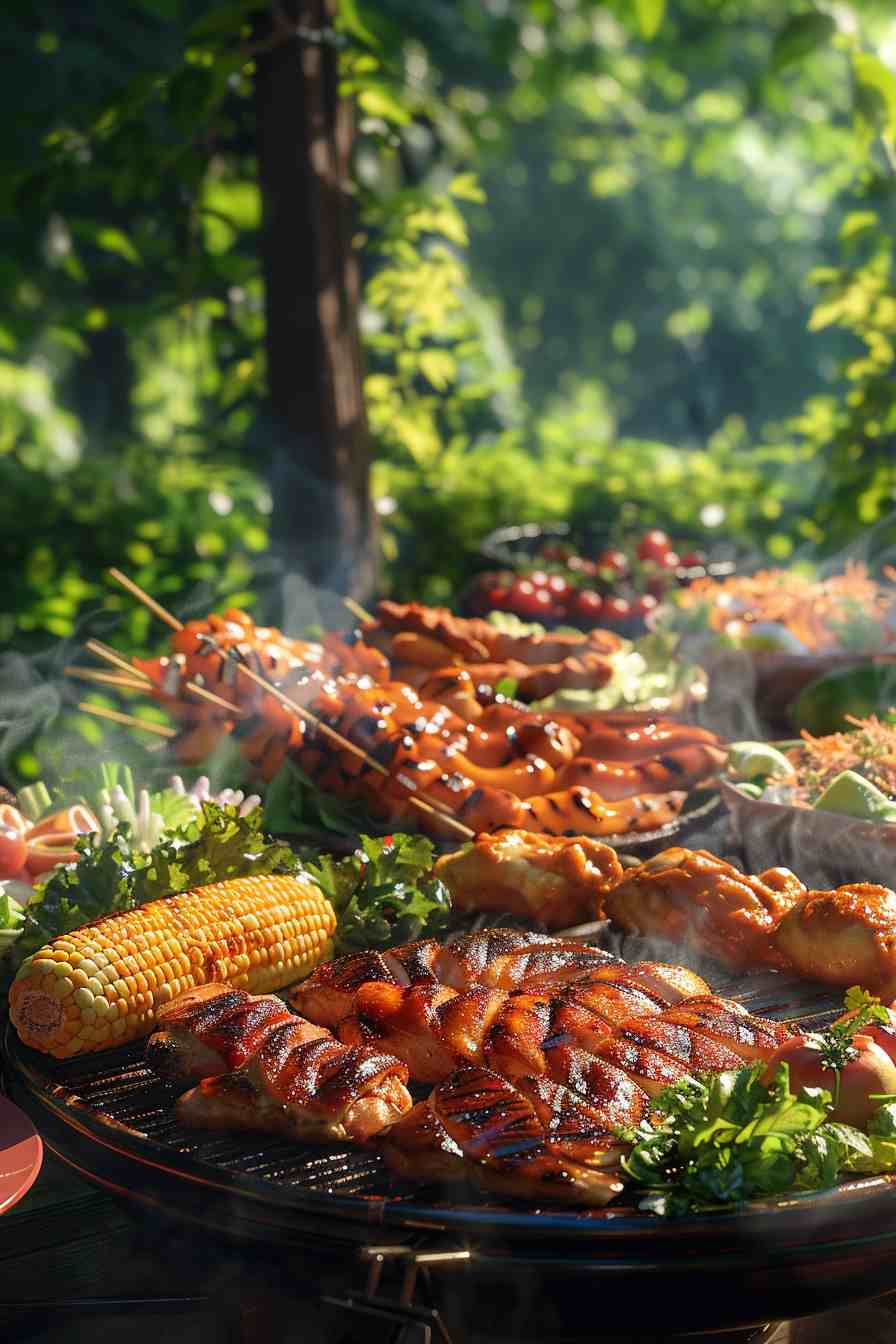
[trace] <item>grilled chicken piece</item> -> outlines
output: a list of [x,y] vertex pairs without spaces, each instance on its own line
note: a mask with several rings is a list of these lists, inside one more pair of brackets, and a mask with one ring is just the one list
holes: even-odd
[[431,1182],[455,1182],[464,1180],[467,1175],[467,1165],[462,1150],[448,1134],[434,1113],[429,1097],[415,1105],[403,1116],[377,1136],[376,1145],[383,1155],[389,1168],[402,1179]]
[[699,1030],[702,1034],[722,1043],[743,1061],[749,1063],[765,1059],[791,1035],[790,1029],[782,1023],[753,1016],[738,1003],[713,996],[699,996],[688,999],[662,1013],[663,1021],[686,1028]]
[[[602,1016],[599,983],[592,976],[586,1005],[577,998],[575,985],[547,993],[507,992],[480,986],[461,992],[439,985],[398,986],[379,983],[364,984],[356,993],[355,1014],[339,1024],[338,1035],[347,1044],[377,1046],[406,1061],[415,1080],[436,1083],[462,1063],[475,1063],[512,1077],[548,1076],[590,1098],[606,1086],[602,1067],[591,1082],[587,1073],[617,1023],[628,1019],[619,1009],[620,986],[610,983],[608,998],[611,1008],[606,1018]],[[661,967],[649,963],[643,978],[651,992],[633,1000],[640,1012],[658,1015],[662,1009],[678,1003],[682,996],[674,986],[664,995],[660,987]],[[632,966],[624,983],[637,988],[638,970]],[[577,1050],[586,1058],[570,1060],[569,1049]],[[695,976],[693,980],[705,992],[705,983]]]
[[[157,1011],[158,1028],[149,1039],[146,1049],[147,1064],[166,1081],[185,1083],[229,1072],[243,1065],[257,1052],[274,1029],[283,1022],[296,1022],[295,1017],[278,997],[271,995],[255,996],[225,984],[206,984],[181,994]],[[308,1039],[327,1034],[325,1030],[307,1023]]]
[[440,858],[433,872],[448,886],[455,908],[462,910],[501,910],[539,921],[547,928],[559,928],[602,916],[604,895],[624,874],[614,849],[587,837],[551,837],[513,830],[490,835],[479,835],[471,847]]
[[896,997],[896,893],[889,888],[869,883],[856,883],[828,891],[806,891],[782,918],[774,936],[776,950],[799,974],[838,986],[860,985],[889,1001]]
[[708,851],[669,848],[632,870],[605,898],[605,912],[616,925],[628,931],[684,943],[736,967],[760,964],[783,967],[786,959],[772,938],[780,920],[807,891],[797,877],[787,869],[771,869],[757,876],[747,876]]
[[704,1071],[718,1072],[742,1067],[742,1058],[723,1043],[695,1029],[667,1022],[661,1017],[632,1018],[616,1029],[613,1034],[595,1045],[593,1053],[622,1069],[651,1096],[655,1096],[667,1086],[687,1074]]
[[466,1178],[488,1192],[548,1202],[602,1207],[624,1188],[613,1174],[621,1149],[603,1115],[563,1087],[543,1080],[512,1084],[494,1072],[471,1065],[454,1072],[430,1096],[377,1140],[389,1166],[401,1176],[429,1180],[454,1181]]
[[598,1114],[564,1088],[547,1082],[528,1092],[490,1071],[478,1067],[460,1070],[435,1089],[430,1102],[435,1118],[463,1152],[475,1182],[490,1192],[542,1201],[602,1207],[622,1191],[623,1185],[606,1168],[617,1164],[619,1147]]
[[369,1048],[348,1048],[327,1034],[309,1040],[307,1023],[294,1019],[275,1028],[256,1055],[246,1065],[232,1073],[205,1079],[179,1099],[175,1113],[184,1125],[210,1129],[245,1129],[279,1133],[300,1141],[366,1140],[408,1111],[413,1103],[407,1090],[408,1066],[394,1057]]
[[310,977],[291,988],[287,996],[291,1005],[307,1019],[332,1027],[353,1013],[356,992],[364,983],[375,982],[400,986],[441,983],[460,990],[478,984],[510,990],[536,980],[540,987],[559,984],[611,965],[622,966],[620,959],[602,950],[578,943],[520,930],[496,928],[465,936],[444,946],[433,939],[407,944],[382,952],[363,952],[320,965]]

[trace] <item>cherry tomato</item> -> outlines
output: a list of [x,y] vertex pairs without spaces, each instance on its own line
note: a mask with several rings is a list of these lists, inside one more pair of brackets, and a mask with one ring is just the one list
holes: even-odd
[[704,552],[695,549],[685,552],[681,557],[681,565],[687,568],[705,567],[707,558]]
[[659,606],[658,599],[652,594],[648,592],[641,595],[632,601],[631,606],[631,612],[634,617],[643,620],[654,610]]
[[550,614],[551,596],[546,588],[537,588],[528,578],[515,581],[510,596],[511,608],[516,614],[533,619],[541,619]]
[[652,529],[644,535],[637,548],[637,555],[642,560],[662,561],[668,551],[672,549],[670,539],[667,534],[658,529]]
[[604,600],[602,615],[603,619],[612,625],[621,624],[629,620],[632,614],[631,603],[625,598],[614,596],[609,596]]
[[669,550],[665,554],[658,562],[664,570],[674,573],[679,567],[681,563],[679,555],[673,550]]
[[597,564],[593,561],[580,556],[571,556],[567,563],[567,567],[570,571],[587,575],[591,577],[596,576],[598,571]]
[[543,588],[547,586],[549,581],[549,576],[545,571],[539,570],[533,570],[526,576],[532,584],[537,588]]
[[6,879],[15,876],[24,866],[28,853],[28,849],[24,833],[11,827],[3,826],[0,829],[0,879]]
[[568,580],[561,575],[555,575],[549,576],[547,585],[549,592],[553,595],[555,599],[565,600],[568,596],[571,590],[571,586]]
[[584,622],[595,624],[600,618],[602,614],[604,603],[603,599],[599,593],[591,589],[584,589],[576,593],[572,601],[571,607],[576,618]]
[[505,610],[509,608],[511,597],[511,589],[506,586],[496,586],[485,591],[484,596],[486,610]]
[[629,568],[628,557],[619,549],[607,548],[597,558],[596,563],[598,570],[607,570],[619,575],[626,575]]

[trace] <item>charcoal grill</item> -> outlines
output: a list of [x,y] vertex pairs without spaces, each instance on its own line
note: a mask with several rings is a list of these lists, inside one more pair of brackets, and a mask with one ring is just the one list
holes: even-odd
[[[880,1177],[849,1181],[833,1191],[758,1201],[737,1212],[664,1221],[627,1204],[585,1211],[496,1203],[466,1190],[407,1184],[391,1176],[376,1153],[342,1146],[309,1147],[272,1137],[198,1132],[179,1127],[173,1115],[174,1090],[158,1081],[144,1063],[142,1042],[74,1061],[54,1061],[23,1046],[7,1026],[6,1055],[13,1097],[32,1112],[50,1149],[91,1178],[125,1197],[229,1237],[352,1257],[365,1254],[402,1260],[408,1274],[420,1263],[432,1266],[433,1292],[472,1316],[485,1336],[502,1337],[509,1295],[524,1294],[533,1339],[568,1340],[586,1322],[600,1321],[600,1330],[681,1331],[731,1329],[812,1312],[878,1294],[896,1284],[896,1180]],[[839,1011],[839,999],[823,988],[769,971],[735,978],[700,964],[718,992],[739,998],[751,1011],[772,1017],[828,1023]],[[635,938],[616,946],[631,960],[645,953]],[[669,960],[683,960],[681,949],[669,949]]]

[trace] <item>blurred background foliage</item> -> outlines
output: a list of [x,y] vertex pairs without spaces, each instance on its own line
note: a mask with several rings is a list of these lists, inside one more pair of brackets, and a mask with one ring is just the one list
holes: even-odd
[[[623,526],[632,518],[698,533],[708,527],[775,559],[837,552],[889,517],[896,491],[893,236],[896,22],[889,0],[815,6],[796,0],[342,0],[337,23],[346,95],[357,101],[357,246],[365,282],[362,318],[384,592],[447,601],[472,572],[476,542],[501,523],[556,519]],[[262,302],[252,91],[255,0],[133,0],[129,6],[12,0],[0,101],[10,131],[0,147],[0,550],[7,578],[0,641],[34,653],[95,623],[101,605],[123,616],[110,638],[135,649],[161,638],[101,577],[116,562],[182,614],[260,600],[279,578],[268,570]]]

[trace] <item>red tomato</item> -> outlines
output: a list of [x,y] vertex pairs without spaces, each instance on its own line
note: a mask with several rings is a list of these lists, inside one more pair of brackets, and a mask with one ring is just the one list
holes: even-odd
[[659,606],[658,600],[655,596],[648,592],[641,595],[634,600],[631,605],[631,611],[633,616],[643,620],[654,610]]
[[608,548],[597,557],[596,562],[598,570],[607,570],[619,575],[624,575],[628,572],[629,566],[627,556],[621,550]]
[[510,597],[511,609],[521,616],[539,620],[550,614],[551,596],[547,588],[537,588],[529,579],[520,579],[515,582],[511,590]]
[[4,826],[0,828],[0,879],[12,878],[23,868],[28,854],[28,849],[24,833],[11,827]]
[[568,596],[571,590],[571,586],[568,580],[561,575],[554,575],[549,576],[547,586],[549,591],[556,599],[565,600]]
[[668,551],[672,550],[670,539],[667,534],[656,528],[645,533],[637,548],[637,555],[642,560],[662,561]]
[[603,605],[602,618],[611,624],[620,624],[630,620],[632,613],[631,603],[626,599],[621,597],[609,596],[604,600]]
[[509,587],[503,586],[496,586],[486,590],[484,595],[486,603],[486,609],[503,610],[508,609],[511,599],[511,591]]
[[695,549],[686,552],[681,557],[681,565],[687,568],[692,568],[705,566],[707,558],[704,552]]
[[584,574],[592,577],[597,575],[598,567],[595,562],[580,556],[572,556],[567,563],[567,568],[571,571]]
[[576,593],[572,601],[571,607],[576,619],[593,624],[597,623],[601,616],[604,604],[603,599],[599,593],[591,589],[584,589]]
[[[896,1066],[888,1055],[866,1034],[861,1031],[852,1038],[858,1053],[857,1057],[846,1064],[840,1072],[840,1090],[837,1104],[831,1115],[833,1120],[863,1128],[880,1103],[869,1099],[871,1095],[893,1093],[896,1089]],[[801,1038],[797,1037],[778,1048],[771,1057],[762,1076],[766,1083],[773,1078],[778,1065],[783,1062],[789,1065],[791,1091],[795,1093],[802,1087],[823,1087],[833,1095],[836,1091],[836,1076],[833,1070],[822,1068],[819,1052],[810,1048]]]
[[673,550],[669,550],[665,554],[658,562],[665,571],[673,572],[678,569],[681,563],[679,555]]
[[547,586],[549,580],[549,576],[545,571],[539,570],[533,570],[526,576],[533,585],[537,588],[542,588]]

